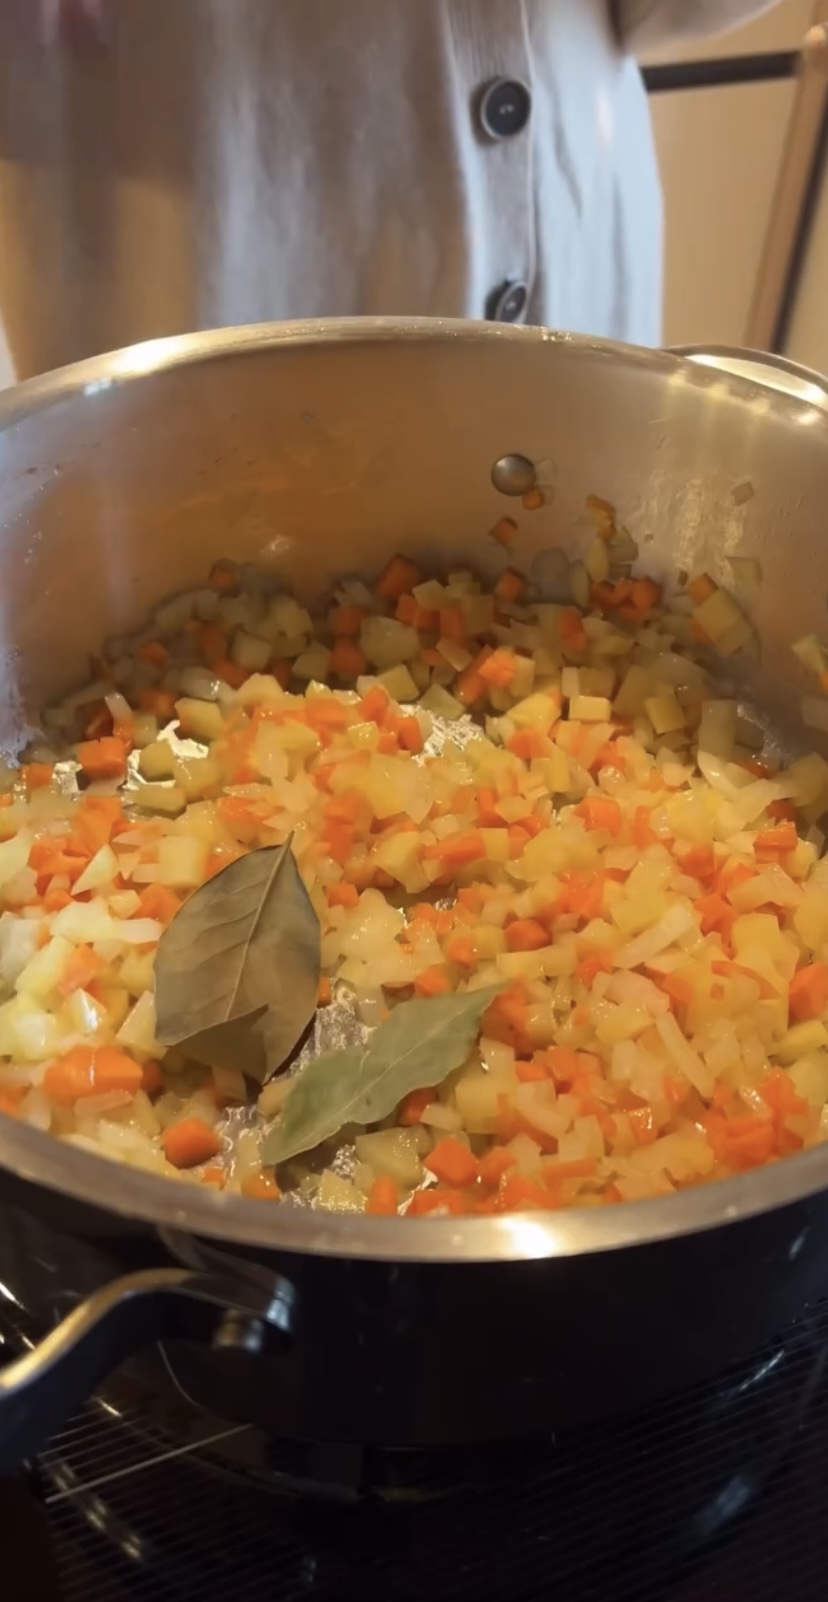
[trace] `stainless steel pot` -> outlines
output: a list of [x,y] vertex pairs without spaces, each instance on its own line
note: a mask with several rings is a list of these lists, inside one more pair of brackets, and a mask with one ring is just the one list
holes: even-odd
[[[828,396],[819,377],[751,353],[653,353],[534,330],[470,324],[382,320],[257,327],[153,342],[32,381],[0,397],[0,746],[18,744],[40,704],[84,676],[87,654],[105,636],[130,628],[161,596],[197,581],[224,554],[276,572],[302,595],[318,595],[340,572],[374,573],[393,548],[436,566],[461,561],[492,568],[487,530],[510,506],[496,486],[517,487],[504,457],[525,457],[547,494],[545,509],[523,517],[514,558],[529,574],[552,543],[574,554],[588,538],[582,507],[590,491],[613,501],[655,575],[703,566],[726,582],[730,555],[758,556],[765,574],[756,618],[763,649],[748,689],[794,741],[800,692],[791,639],[824,627],[828,597]],[[404,1442],[519,1433],[636,1402],[744,1353],[828,1285],[828,1147],[732,1180],[662,1200],[608,1209],[481,1219],[399,1221],[308,1212],[177,1185],[101,1161],[0,1115],[0,1189],[21,1234],[0,1244],[0,1276],[11,1294],[54,1318],[61,1299],[35,1282],[34,1257],[50,1265],[51,1283],[76,1299],[126,1265],[145,1274],[83,1305],[41,1351],[0,1374],[0,1465],[20,1454],[125,1350],[169,1332],[212,1342],[178,1357],[187,1387],[235,1416],[254,1416],[285,1433]]]

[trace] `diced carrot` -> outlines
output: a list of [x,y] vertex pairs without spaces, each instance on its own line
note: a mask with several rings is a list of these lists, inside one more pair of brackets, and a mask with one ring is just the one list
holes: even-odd
[[162,1135],[161,1142],[166,1158],[173,1166],[184,1169],[198,1166],[209,1161],[220,1153],[222,1146],[221,1139],[213,1129],[198,1117],[190,1117],[168,1126]]
[[[488,693],[489,687],[486,681],[482,676],[477,665],[474,661],[460,674],[455,682],[454,691],[457,698],[466,706],[470,706]],[[488,653],[483,654],[483,661]],[[476,662],[481,662],[479,657]]]
[[47,1066],[42,1083],[46,1095],[58,1103],[69,1104],[83,1097],[121,1090],[133,1095],[141,1088],[143,1073],[141,1066],[116,1047],[93,1048],[78,1045]]
[[229,658],[222,658],[213,664],[213,670],[216,676],[232,688],[239,689],[247,680],[250,676],[250,672]]
[[614,604],[614,591],[615,587],[610,581],[592,582],[590,588],[590,605],[602,609],[611,608]]
[[467,937],[456,935],[447,942],[444,953],[448,961],[458,966],[467,967],[473,967],[477,960],[473,942]]
[[659,976],[659,987],[669,998],[675,1006],[684,1006],[689,1005],[693,998],[693,989],[689,980],[679,973],[675,972]]
[[478,1161],[479,1178],[484,1185],[497,1188],[503,1176],[515,1165],[515,1157],[511,1151],[503,1147],[493,1146]]
[[69,892],[61,889],[53,890],[47,892],[43,899],[43,908],[46,913],[55,913],[61,910],[72,902],[72,897]]
[[612,767],[622,773],[626,767],[625,760],[614,741],[607,741],[599,750],[589,765],[591,770],[598,772],[607,767]]
[[513,755],[525,761],[529,761],[537,757],[548,756],[551,752],[552,748],[550,740],[538,728],[522,728],[514,731],[510,736],[507,742],[507,749]]
[[153,640],[140,645],[136,654],[138,659],[157,667],[162,668],[166,666],[170,658],[169,650],[161,641]]
[[480,674],[489,684],[499,688],[508,688],[512,681],[517,670],[517,660],[513,651],[502,648],[493,651],[480,668]]
[[520,1059],[516,1062],[515,1069],[517,1079],[521,1083],[529,1083],[546,1081],[550,1078],[548,1071],[540,1061]]
[[646,806],[638,806],[635,811],[632,828],[633,843],[640,848],[656,842],[658,838],[650,823],[650,812]]
[[828,967],[822,962],[816,961],[802,967],[794,973],[789,989],[789,1003],[791,1015],[798,1021],[821,1018],[828,1007]]
[[633,605],[641,611],[650,610],[660,602],[662,594],[662,587],[651,578],[641,578],[633,581],[631,590],[630,599]]
[[368,664],[364,653],[356,641],[341,635],[335,639],[329,665],[331,673],[346,679],[355,679],[366,672]]
[[521,503],[524,510],[530,512],[542,508],[545,503],[543,494],[541,490],[536,487],[522,494]]
[[498,798],[496,790],[490,786],[482,786],[477,792],[476,800],[477,806],[477,821],[481,827],[504,827],[504,820],[496,809]]
[[396,1183],[389,1175],[381,1175],[374,1180],[368,1196],[365,1209],[368,1214],[380,1216],[395,1216],[398,1209],[398,1196]]
[[208,855],[204,876],[205,880],[209,879],[246,853],[238,844],[225,844],[214,848]]
[[325,823],[345,823],[367,827],[370,820],[370,812],[367,801],[361,792],[356,789],[348,789],[331,796],[324,804],[323,813]]
[[436,1090],[430,1086],[409,1093],[400,1103],[397,1114],[397,1122],[404,1127],[411,1127],[421,1123],[426,1110],[436,1099]]
[[114,736],[110,736],[96,740],[79,742],[76,748],[77,759],[82,770],[90,779],[113,777],[122,778],[126,772],[128,750],[124,741]]
[[780,1120],[790,1116],[802,1116],[807,1110],[807,1104],[804,1099],[798,1095],[789,1074],[779,1066],[770,1069],[758,1086],[759,1092],[762,1098]]
[[423,849],[423,857],[436,860],[448,868],[455,869],[484,858],[486,854],[485,842],[478,830],[462,830],[444,837]]
[[507,547],[514,541],[517,533],[517,524],[514,519],[504,516],[489,530],[489,537],[502,546]]
[[172,888],[159,884],[149,884],[139,894],[139,907],[135,916],[154,919],[164,924],[169,923],[181,907],[181,898]]
[[521,1174],[510,1172],[502,1178],[498,1195],[498,1211],[509,1211],[523,1209],[548,1209],[552,1204],[549,1192],[539,1183]]
[[760,994],[760,999],[773,999],[778,993],[764,976],[752,969],[728,959],[728,960],[714,960],[711,964],[711,971],[721,977],[728,978],[742,977],[750,979],[759,986]]
[[390,559],[374,586],[374,592],[381,599],[396,602],[400,595],[411,590],[422,581],[422,572],[414,562],[400,555],[396,555]]
[[332,635],[339,637],[356,637],[360,632],[362,624],[367,614],[366,608],[351,604],[344,604],[331,608],[328,614],[328,624]]
[[696,899],[693,903],[694,909],[700,917],[701,933],[706,934],[716,930],[727,933],[735,917],[735,911],[719,893],[711,893]]
[[[468,630],[464,613],[459,605],[449,604],[439,608],[438,617],[438,626],[440,638],[462,645],[466,644],[468,640]],[[441,662],[446,659],[440,657]]]
[[330,1005],[332,998],[332,988],[330,979],[323,975],[319,980],[317,988],[317,1006],[324,1006]]
[[599,916],[602,909],[606,875],[599,872],[594,873],[565,870],[561,875],[563,886],[562,900],[565,911],[577,915],[586,921]]
[[269,671],[283,690],[289,690],[293,669],[291,661],[287,659],[276,659],[270,662]]
[[204,1168],[200,1177],[202,1183],[221,1190],[225,1188],[227,1181],[227,1175],[225,1170],[218,1164],[209,1164]]
[[510,824],[507,829],[507,833],[509,845],[509,856],[511,860],[515,860],[522,856],[532,836],[526,828],[518,824]]
[[531,918],[514,919],[505,929],[506,943],[510,951],[529,951],[543,948],[550,943],[548,931],[539,920]]
[[776,822],[790,821],[796,823],[796,808],[790,800],[780,799],[769,803],[766,809],[769,816]]
[[243,1179],[241,1185],[241,1191],[244,1196],[250,1199],[266,1201],[278,1201],[281,1196],[281,1191],[273,1176],[268,1174],[250,1174]]
[[568,650],[579,652],[585,650],[588,642],[581,615],[576,608],[567,607],[560,610],[559,617],[559,628],[561,641]]
[[119,797],[86,795],[76,810],[72,822],[72,840],[84,851],[94,854],[108,843],[117,829],[127,826]]
[[0,1087],[0,1112],[12,1117],[17,1116],[20,1104],[28,1092],[29,1086],[21,1084],[8,1084]]
[[583,819],[587,830],[604,830],[614,835],[620,834],[623,823],[623,816],[619,803],[611,797],[590,795],[584,798],[575,808],[575,813]]
[[27,790],[31,791],[40,788],[45,788],[51,784],[54,772],[53,764],[46,763],[33,763],[25,764],[21,770]]
[[414,987],[415,995],[423,997],[434,996],[447,993],[452,989],[451,983],[443,967],[435,964],[421,972],[414,981]]
[[687,592],[697,606],[711,597],[716,591],[718,587],[709,574],[703,572],[691,579],[687,585]]
[[306,720],[311,729],[340,731],[349,727],[353,720],[351,708],[333,696],[313,696],[306,699],[304,709]]
[[67,961],[62,977],[57,988],[62,995],[67,996],[77,989],[86,989],[106,965],[103,959],[88,945],[82,944],[75,947]]
[[161,1067],[158,1061],[151,1059],[143,1064],[142,1073],[141,1089],[149,1096],[154,1096],[160,1093],[164,1087],[164,1080]]
[[348,908],[354,908],[359,903],[359,892],[355,885],[342,881],[330,884],[326,888],[326,897],[329,906],[340,906]]
[[692,847],[681,855],[677,857],[677,861],[683,873],[691,877],[701,880],[712,878],[717,870],[717,864],[712,845],[708,844],[699,844]]
[[738,764],[742,769],[757,778],[767,779],[772,778],[777,771],[771,763],[760,757],[741,758]]
[[105,700],[99,699],[78,708],[78,715],[84,739],[91,740],[110,735],[114,732],[112,714]]
[[70,840],[65,836],[53,836],[40,839],[33,842],[29,853],[29,865],[39,877],[52,878],[65,875],[73,882],[80,874],[90,859],[90,851],[69,851]]
[[477,1160],[469,1148],[451,1136],[446,1136],[438,1142],[431,1152],[424,1160],[424,1166],[441,1182],[456,1188],[464,1188],[472,1184],[478,1177],[478,1167]]
[[387,693],[380,685],[371,688],[361,700],[356,710],[359,721],[382,723],[387,711],[390,699]]
[[558,1085],[570,1086],[578,1076],[581,1071],[577,1052],[570,1047],[558,1046],[547,1047],[545,1055],[553,1078]]
[[597,1173],[598,1164],[597,1159],[588,1157],[578,1159],[562,1160],[556,1159],[550,1162],[544,1162],[543,1167],[544,1176],[548,1182],[553,1179],[555,1182],[579,1180],[593,1177]]
[[633,1135],[638,1145],[648,1145],[654,1142],[658,1137],[658,1131],[654,1119],[652,1109],[647,1105],[643,1106],[630,1108],[627,1115]]
[[406,1216],[424,1216],[436,1211],[444,1211],[459,1215],[464,1214],[466,1210],[464,1199],[458,1192],[450,1189],[437,1187],[430,1189],[423,1189],[415,1191],[405,1209]]
[[137,689],[134,694],[135,705],[141,710],[152,713],[158,718],[160,722],[165,722],[173,718],[175,714],[175,696],[173,692],[149,687]]
[[208,581],[211,587],[222,593],[227,593],[236,589],[238,584],[238,574],[235,565],[226,560],[218,560],[213,565],[210,571]]
[[738,863],[725,866],[720,873],[716,885],[717,892],[728,898],[732,890],[753,880],[756,876],[755,870],[746,864]]
[[754,843],[754,849],[758,854],[766,852],[783,853],[795,849],[798,839],[795,823],[791,821],[781,821],[772,828],[757,832]]
[[525,580],[514,570],[507,568],[499,577],[494,586],[493,593],[497,599],[511,603],[519,602],[525,591]]
[[95,1091],[101,1094],[117,1090],[133,1093],[142,1086],[144,1068],[122,1050],[114,1046],[99,1047],[94,1054],[93,1076]]
[[395,614],[396,619],[420,631],[429,632],[436,632],[438,628],[438,610],[421,606],[413,595],[405,594],[398,599]]
[[413,715],[404,714],[394,720],[394,730],[400,748],[414,754],[421,752],[424,745],[423,735],[418,718]]
[[201,622],[198,629],[196,638],[199,652],[203,661],[207,666],[212,667],[226,659],[227,645],[227,639],[225,633],[216,622]]
[[414,596],[408,593],[404,593],[399,596],[394,613],[395,619],[409,626],[416,626],[415,622],[419,609],[418,604]]
[[613,972],[612,956],[609,951],[598,948],[587,953],[578,963],[575,970],[575,978],[589,986],[600,972]]

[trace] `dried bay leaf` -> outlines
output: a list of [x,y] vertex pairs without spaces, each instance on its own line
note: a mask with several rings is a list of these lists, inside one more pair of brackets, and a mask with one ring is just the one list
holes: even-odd
[[320,971],[320,927],[288,842],[279,847],[265,847],[249,852],[208,880],[185,902],[160,939],[155,966],[157,1037],[161,1045],[182,1047],[193,1059],[211,1067],[236,1067],[263,1083],[290,1055],[315,1012]]
[[280,1117],[266,1135],[262,1147],[262,1162],[274,1165],[312,1149],[350,1123],[366,1125],[385,1119],[409,1092],[441,1083],[449,1073],[463,1064],[474,1044],[483,1014],[502,987],[496,986],[474,991],[400,1003],[364,1045],[323,1055],[310,1062],[296,1077]]

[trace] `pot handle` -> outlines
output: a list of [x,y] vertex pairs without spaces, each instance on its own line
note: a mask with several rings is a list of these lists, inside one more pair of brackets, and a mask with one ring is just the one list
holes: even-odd
[[737,347],[713,345],[709,346],[669,346],[670,353],[704,366],[746,379],[782,394],[828,412],[828,379],[817,371],[800,365],[781,355]]
[[115,1280],[83,1301],[38,1346],[0,1370],[0,1475],[16,1472],[25,1458],[35,1454],[115,1366],[140,1349],[162,1339],[183,1337],[221,1348],[258,1352],[272,1342],[287,1342],[293,1322],[294,1287],[273,1275],[266,1288],[241,1287],[218,1276],[171,1268],[143,1271]]

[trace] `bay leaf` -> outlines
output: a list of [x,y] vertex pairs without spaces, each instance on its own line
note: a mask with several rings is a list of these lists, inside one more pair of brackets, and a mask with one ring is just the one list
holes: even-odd
[[195,1060],[212,1067],[236,1067],[263,1083],[290,1055],[315,1012],[320,971],[320,925],[299,872],[288,840],[283,846],[254,849],[216,874],[188,898],[161,937],[155,962],[156,1034],[161,1045],[182,1047]]
[[296,1076],[280,1117],[266,1135],[262,1147],[262,1162],[274,1165],[300,1153],[311,1150],[349,1124],[367,1125],[385,1119],[410,1091],[440,1084],[450,1072],[462,1065],[474,1044],[483,1014],[502,987],[496,986],[471,992],[401,1002],[364,1045],[318,1056]]

